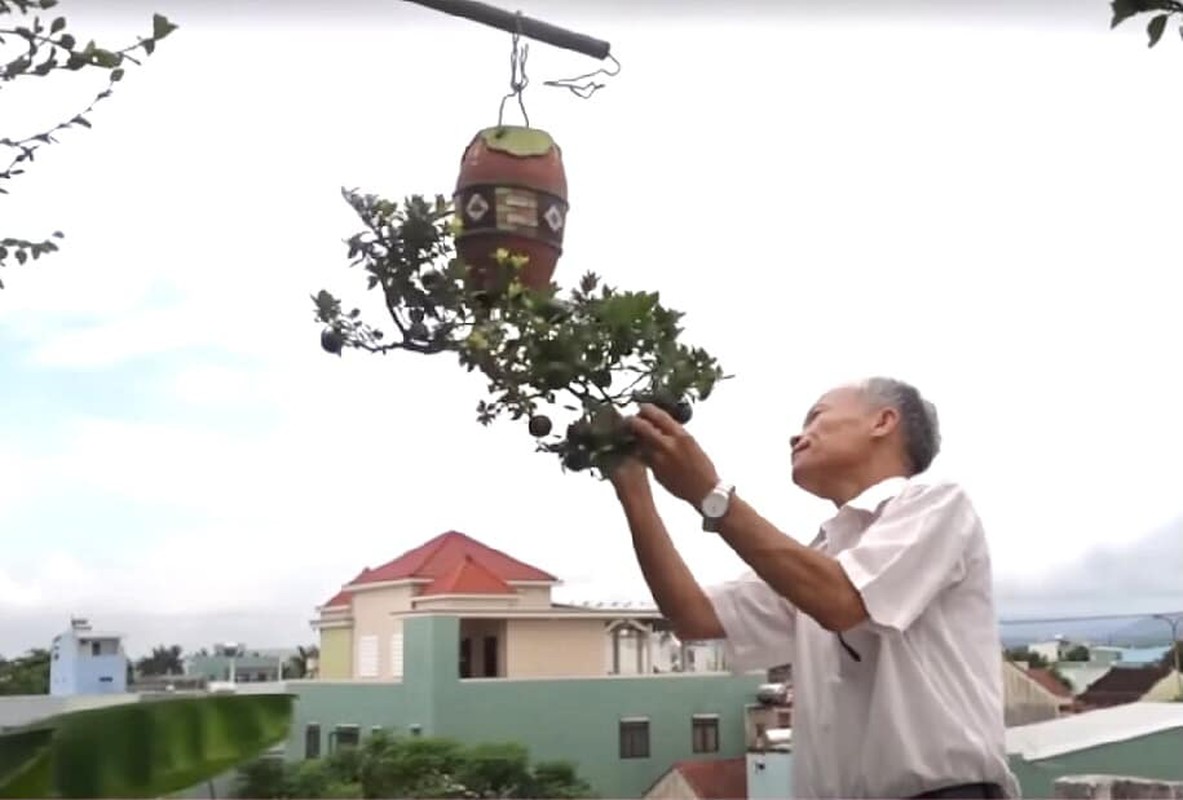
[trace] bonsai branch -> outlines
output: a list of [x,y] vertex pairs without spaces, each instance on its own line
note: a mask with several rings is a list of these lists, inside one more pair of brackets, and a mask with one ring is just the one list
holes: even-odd
[[[496,253],[494,270],[470,274],[467,266],[455,257],[451,210],[441,196],[432,203],[414,195],[400,204],[352,191],[342,192],[361,219],[365,230],[347,240],[350,265],[365,270],[369,290],[380,290],[392,327],[390,334],[363,321],[358,308],[345,312],[338,298],[323,290],[313,297],[325,350],[339,354],[348,347],[381,354],[398,349],[425,354],[453,352],[461,365],[486,377],[488,397],[477,404],[477,421],[486,426],[505,413],[513,419],[529,418],[529,432],[538,439],[537,450],[558,454],[567,470],[596,469],[602,473],[635,446],[623,428],[621,410],[638,401],[657,403],[683,424],[691,419],[693,402],[705,400],[725,376],[713,356],[679,342],[681,313],[663,307],[656,293],[622,291],[603,285],[595,274],[588,272],[564,298],[553,283],[544,289],[527,288],[519,278],[526,259],[502,250]],[[565,428],[557,430],[550,415],[564,412],[574,417]]]

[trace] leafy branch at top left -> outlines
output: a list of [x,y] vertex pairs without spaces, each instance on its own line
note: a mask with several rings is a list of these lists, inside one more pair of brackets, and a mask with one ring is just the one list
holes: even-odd
[[[105,74],[106,82],[86,107],[43,130],[0,134],[0,194],[9,195],[7,184],[25,172],[41,147],[58,142],[57,135],[66,129],[92,127],[88,117],[97,104],[111,95],[115,84],[123,78],[128,65],[141,65],[141,58],[152,54],[158,43],[178,27],[161,14],[154,15],[151,35],[138,37],[135,43],[115,49],[100,46],[93,40],[82,41],[71,32],[67,18],[51,12],[59,0],[0,0],[0,89],[6,88],[10,82],[45,77],[59,71],[96,70]],[[59,249],[55,240],[63,237],[59,230],[46,239],[25,239],[0,230],[0,267],[6,266],[10,259],[22,264]]]

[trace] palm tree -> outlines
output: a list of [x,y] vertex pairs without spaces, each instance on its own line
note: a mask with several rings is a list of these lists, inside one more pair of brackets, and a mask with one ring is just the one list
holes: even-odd
[[296,654],[290,657],[283,672],[285,678],[300,679],[310,677],[315,677],[315,670],[310,668],[310,662],[315,661],[319,656],[319,649],[315,644],[307,647],[298,646]]

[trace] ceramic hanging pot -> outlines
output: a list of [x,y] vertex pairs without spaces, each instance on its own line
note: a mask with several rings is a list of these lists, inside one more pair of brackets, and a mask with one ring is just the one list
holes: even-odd
[[500,249],[528,258],[520,274],[521,283],[533,289],[545,289],[550,283],[561,253],[568,209],[566,177],[560,149],[549,134],[538,129],[512,126],[499,126],[480,131],[471,141],[464,153],[453,201],[461,225],[456,240],[458,255],[468,265],[470,278],[478,284],[487,286],[498,273],[494,254]]

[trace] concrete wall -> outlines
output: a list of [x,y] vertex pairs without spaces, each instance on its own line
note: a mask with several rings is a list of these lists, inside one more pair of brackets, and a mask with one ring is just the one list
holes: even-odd
[[[352,642],[352,678],[360,680],[389,680],[396,677],[393,673],[392,647],[397,635],[401,633],[402,621],[392,613],[410,610],[413,588],[410,584],[355,591],[352,598],[353,631]],[[376,672],[368,674],[366,669],[371,666],[376,666]]]
[[1183,798],[1183,782],[1173,781],[1156,781],[1135,777],[1103,775],[1083,775],[1066,777],[1056,781],[1053,797],[1071,800],[1158,800]]
[[1099,773],[1125,775],[1135,775],[1158,780],[1183,780],[1183,728],[1176,728],[1145,736],[1077,751],[1039,761],[1027,762],[1018,757],[1011,757],[1011,767],[1021,782],[1024,798],[1052,798],[1055,780],[1066,776]]
[[329,680],[340,680],[351,679],[353,672],[352,650],[353,646],[352,627],[334,627],[320,629],[318,672],[319,677]]
[[[373,682],[290,681],[285,686],[297,696],[292,730],[285,751],[288,758],[303,758],[306,724],[320,724],[323,752],[328,752],[328,732],[337,724],[358,725],[364,738],[375,725],[404,736],[416,724],[424,735],[451,737],[467,743],[517,741],[528,747],[534,760],[573,760],[600,797],[638,797],[679,759],[741,756],[744,751],[744,706],[752,701],[764,675],[686,674],[651,676],[522,680],[509,678],[459,680],[457,668],[460,619],[442,616],[406,618],[404,679],[401,683]],[[618,726],[622,717],[644,717],[650,720],[650,757],[642,759],[620,759]],[[716,754],[693,754],[691,721],[694,714],[718,714],[720,749]]]
[[605,641],[607,637],[604,619],[509,619],[507,623],[507,667],[506,676],[512,678],[592,676],[599,677],[607,673],[605,661]]
[[1003,673],[1005,723],[1008,727],[1033,723],[1053,719],[1060,716],[1060,706],[1063,701],[1032,679],[1023,667],[1010,662],[1004,662]]

